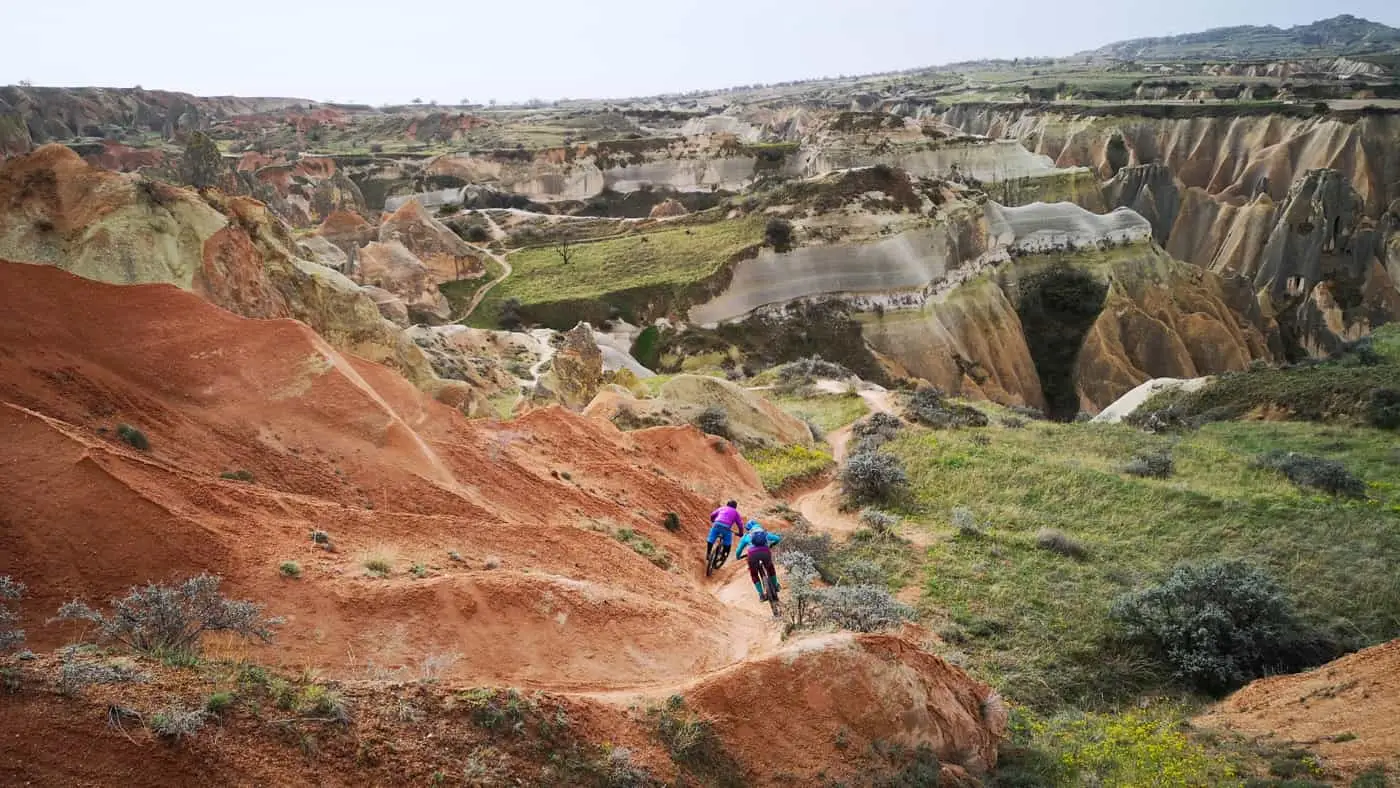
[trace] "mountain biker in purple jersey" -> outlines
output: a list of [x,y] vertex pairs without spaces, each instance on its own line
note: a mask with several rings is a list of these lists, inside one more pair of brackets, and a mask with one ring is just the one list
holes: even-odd
[[735,559],[744,558],[747,550],[748,567],[751,579],[759,595],[760,601],[768,601],[762,582],[763,571],[771,575],[775,592],[779,590],[778,580],[770,549],[782,539],[780,535],[765,531],[757,521],[751,519],[745,526],[746,535],[741,540],[735,553]]
[[706,561],[708,565],[716,540],[722,540],[722,554],[726,557],[733,543],[733,537],[740,534],[740,527],[744,520],[737,508],[737,501],[729,500],[726,504],[712,512],[710,517],[712,525],[707,538]]

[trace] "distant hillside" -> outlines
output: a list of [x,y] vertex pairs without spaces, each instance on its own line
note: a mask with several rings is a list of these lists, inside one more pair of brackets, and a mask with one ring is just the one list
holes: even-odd
[[1216,28],[1200,32],[1173,36],[1136,39],[1114,43],[1080,54],[1121,59],[1178,59],[1304,57],[1388,53],[1400,51],[1400,29],[1348,15],[1340,15],[1332,18],[1284,29],[1273,26],[1241,26]]

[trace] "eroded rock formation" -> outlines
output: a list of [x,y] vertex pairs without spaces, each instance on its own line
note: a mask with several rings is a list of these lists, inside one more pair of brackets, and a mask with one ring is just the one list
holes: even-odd
[[64,146],[50,145],[0,165],[0,257],[23,262],[52,265],[90,279],[120,284],[169,283],[191,291],[232,312],[256,318],[293,317],[307,323],[336,347],[393,367],[418,384],[431,387],[436,379],[421,352],[381,316],[374,302],[354,283],[331,269],[298,257],[292,235],[263,204],[251,199],[209,192],[205,196],[133,175],[114,173],[90,165]]

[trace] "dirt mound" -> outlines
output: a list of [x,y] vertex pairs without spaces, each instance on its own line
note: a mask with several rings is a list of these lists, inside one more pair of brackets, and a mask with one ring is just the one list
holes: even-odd
[[[764,740],[765,769],[749,773],[750,781],[771,774],[774,763],[809,785],[823,772],[829,780],[855,779],[896,765],[877,761],[894,745],[911,750],[928,744],[951,778],[954,768],[979,777],[994,769],[999,738],[1007,726],[1007,708],[991,688],[967,677],[962,671],[894,636],[837,634],[798,641],[769,656],[706,679],[684,693],[690,705],[714,718],[720,735],[738,751],[752,741],[746,721],[756,712],[782,716],[782,735]],[[828,748],[833,741],[843,742],[841,763],[833,765]]]
[[1348,778],[1379,764],[1391,772],[1400,769],[1400,717],[1395,713],[1400,706],[1400,639],[1352,654],[1308,672],[1267,678],[1254,682],[1233,695],[1196,722],[1202,727],[1221,728],[1267,739],[1276,744],[1301,747],[1320,756],[1324,768],[1330,775]]

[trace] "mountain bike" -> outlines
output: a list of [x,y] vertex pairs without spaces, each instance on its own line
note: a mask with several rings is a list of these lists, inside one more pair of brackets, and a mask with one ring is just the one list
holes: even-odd
[[761,566],[760,569],[763,575],[762,580],[766,599],[769,603],[772,611],[775,618],[780,618],[782,614],[782,608],[779,599],[779,591],[775,572],[769,572],[766,566]]
[[722,539],[717,539],[707,552],[706,567],[705,571],[706,577],[710,576],[716,571],[724,565],[727,560],[730,549],[729,545],[725,545]]

